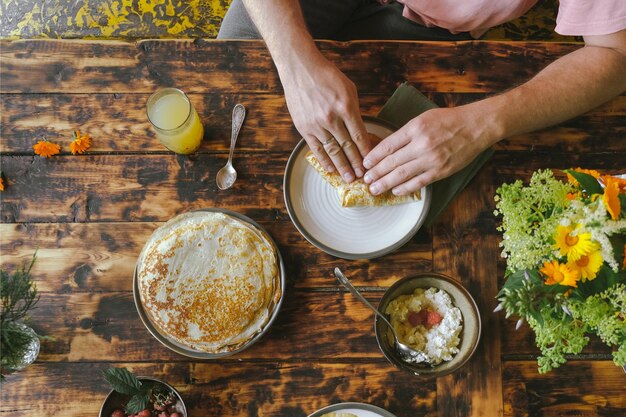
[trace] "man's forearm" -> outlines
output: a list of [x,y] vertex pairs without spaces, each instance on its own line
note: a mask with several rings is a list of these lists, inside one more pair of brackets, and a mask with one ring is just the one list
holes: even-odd
[[308,56],[315,56],[319,54],[311,36],[308,32],[301,8],[299,0],[242,0],[247,11],[265,42],[279,71],[283,72],[287,67],[293,66],[294,62]]
[[626,54],[615,49],[595,46],[586,46],[555,61],[526,83],[503,94],[468,105],[468,109],[478,117],[485,126],[490,126],[485,133],[486,145],[490,145],[506,137],[529,132],[557,124],[586,112],[626,91]]

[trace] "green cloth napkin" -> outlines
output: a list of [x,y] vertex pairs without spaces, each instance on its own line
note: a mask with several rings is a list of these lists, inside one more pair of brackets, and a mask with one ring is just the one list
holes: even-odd
[[[476,157],[468,166],[449,177],[438,181],[432,184],[432,195],[430,208],[424,223],[427,227],[431,226],[439,215],[454,198],[457,194],[461,192],[482,166],[494,153],[493,148],[488,148]],[[412,119],[427,110],[438,107],[436,105],[411,85],[406,82],[399,86],[380,111],[377,117],[386,121],[397,127],[403,126]]]

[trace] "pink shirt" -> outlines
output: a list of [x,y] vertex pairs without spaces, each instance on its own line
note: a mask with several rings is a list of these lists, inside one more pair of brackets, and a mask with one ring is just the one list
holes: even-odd
[[[490,28],[514,19],[525,14],[538,0],[397,0],[404,4],[404,16],[428,27],[435,26],[447,29],[452,33],[467,32],[476,39]],[[561,0],[559,4],[556,31],[564,35],[596,35],[613,33],[626,28],[626,0]]]

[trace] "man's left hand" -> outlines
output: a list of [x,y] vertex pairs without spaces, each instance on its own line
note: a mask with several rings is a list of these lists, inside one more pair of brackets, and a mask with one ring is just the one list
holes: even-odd
[[427,111],[410,121],[396,132],[386,138],[367,154],[364,160],[364,165],[367,170],[363,180],[370,185],[370,190],[375,196],[391,189],[394,195],[405,195],[416,191],[435,181],[445,178],[467,166],[478,154],[490,145],[488,139],[483,135],[479,120],[472,120],[470,112],[465,112],[460,108],[440,108]]

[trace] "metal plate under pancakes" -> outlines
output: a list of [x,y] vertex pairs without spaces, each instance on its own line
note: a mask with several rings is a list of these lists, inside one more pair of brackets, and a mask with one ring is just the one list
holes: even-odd
[[[379,207],[342,207],[336,190],[321,177],[304,157],[309,149],[303,138],[294,149],[287,163],[284,178],[284,199],[291,220],[301,234],[312,244],[328,254],[345,259],[371,259],[385,255],[398,249],[412,238],[424,222],[430,206],[431,198],[431,185],[421,188],[421,201],[393,206]],[[383,138],[392,133],[395,129],[385,121],[364,115],[363,119],[368,131]]]
[[308,417],[320,417],[326,413],[335,412],[351,413],[359,417],[397,417],[384,409],[366,403],[348,402],[331,405],[323,408],[309,415]]
[[173,340],[160,332],[150,319],[144,310],[139,292],[136,265],[133,276],[133,297],[137,311],[141,320],[147,329],[158,341],[171,350],[179,354],[189,357],[199,359],[215,359],[236,354],[244,350],[252,345],[264,335],[274,321],[280,309],[284,297],[286,284],[284,264],[282,257],[274,240],[258,223],[246,216],[236,212],[227,209],[211,208],[192,211],[199,212],[210,212],[221,213],[233,217],[262,231],[273,247],[277,256],[281,294],[280,298],[272,310],[268,321],[260,332],[255,335],[241,347],[235,350],[227,352],[213,353],[201,351],[179,343]]

